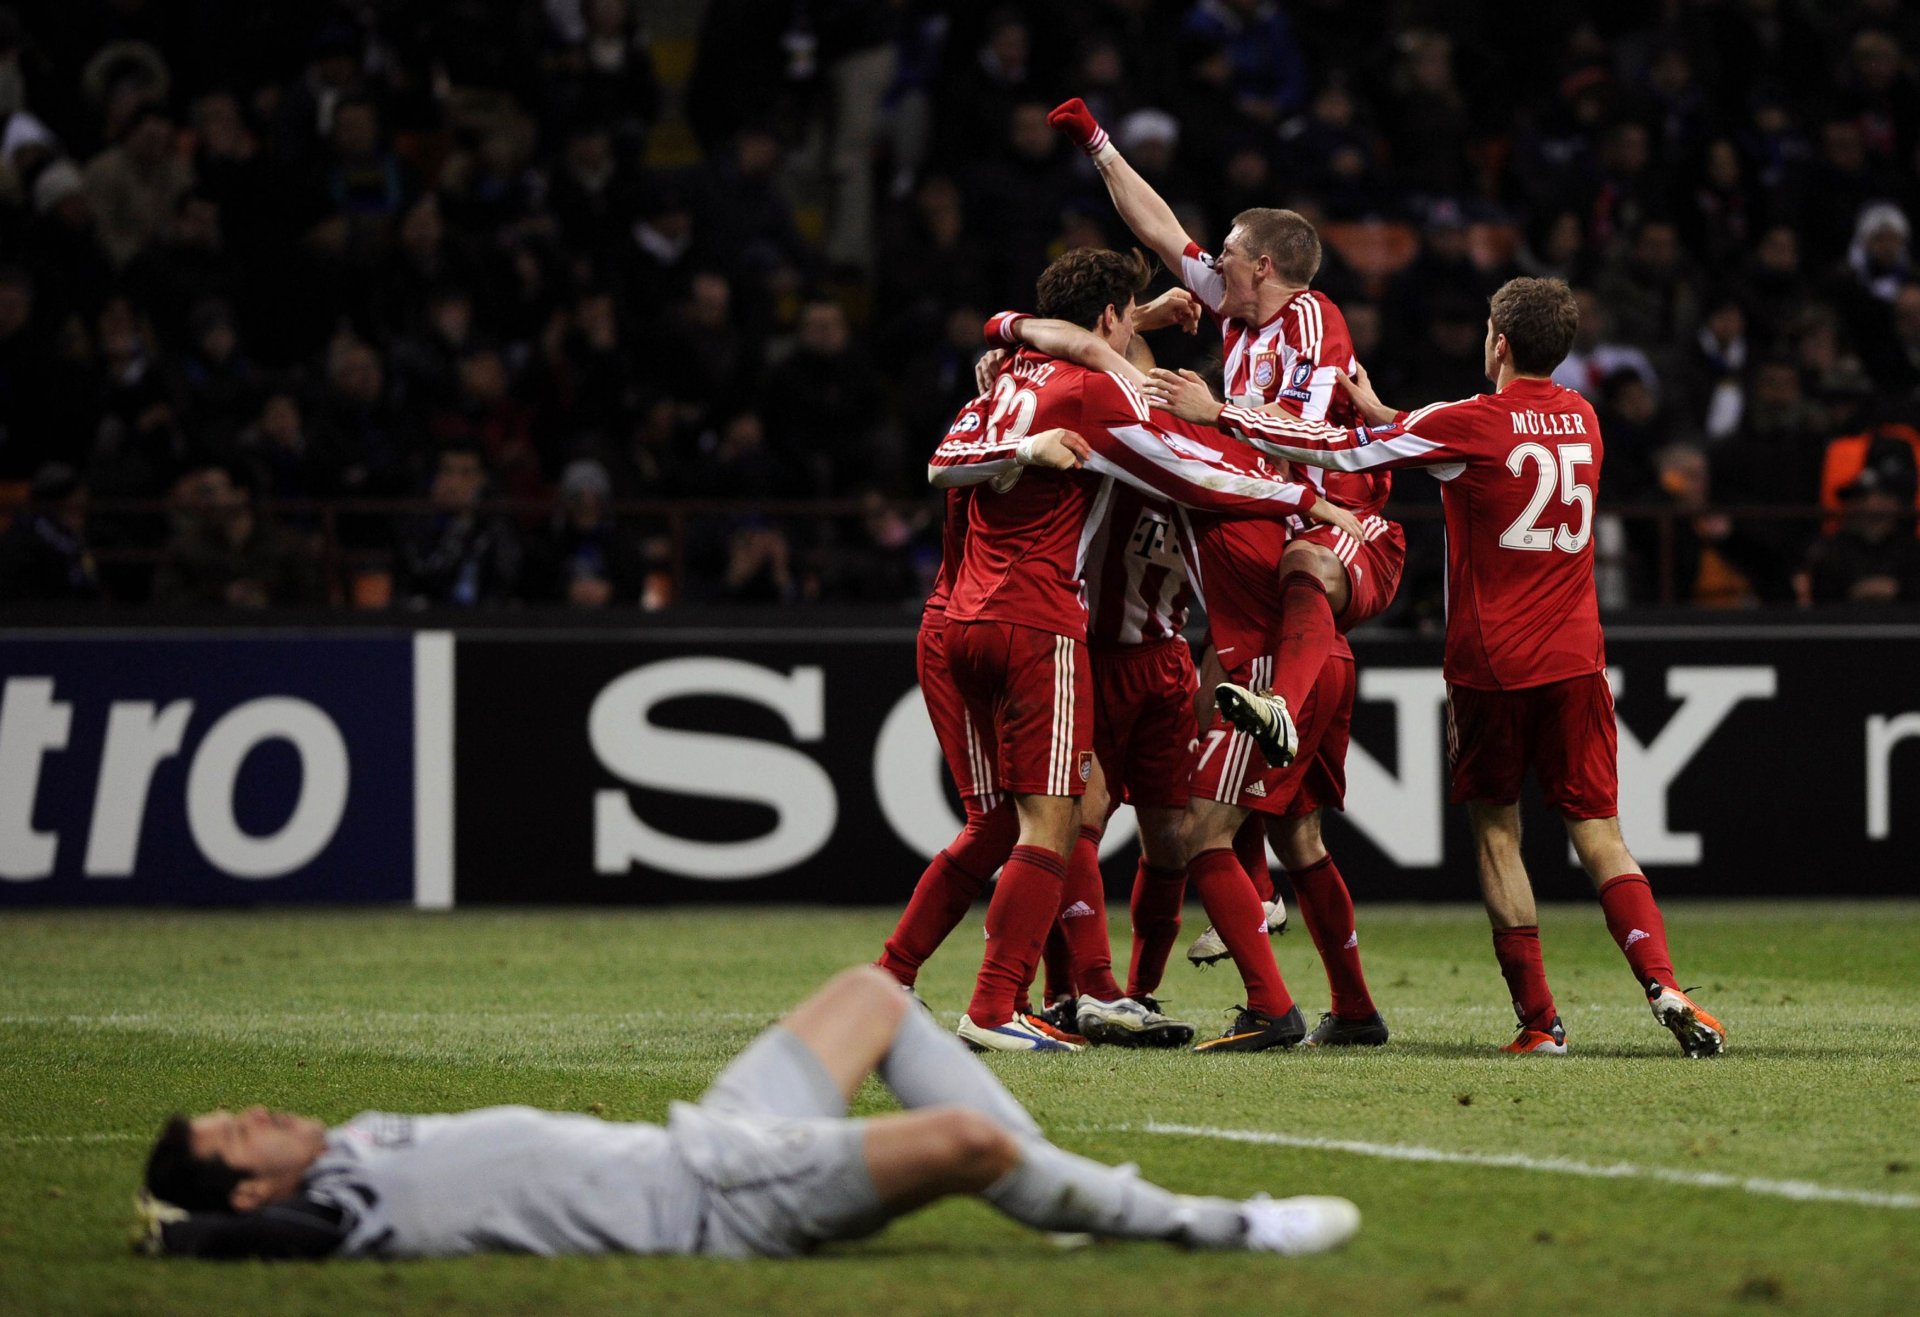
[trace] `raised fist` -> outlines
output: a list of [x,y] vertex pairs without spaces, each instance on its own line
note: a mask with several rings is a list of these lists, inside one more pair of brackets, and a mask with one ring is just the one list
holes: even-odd
[[1099,125],[1082,99],[1075,97],[1054,108],[1048,115],[1049,124],[1066,135],[1088,155],[1095,154],[1108,144],[1108,134]]

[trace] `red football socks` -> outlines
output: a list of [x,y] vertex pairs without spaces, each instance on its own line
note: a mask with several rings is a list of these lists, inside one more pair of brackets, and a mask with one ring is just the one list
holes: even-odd
[[1078,991],[1104,1001],[1114,1001],[1123,995],[1113,977],[1103,881],[1098,850],[1102,832],[1098,827],[1083,826],[1070,856],[1059,918],[1070,957],[1072,984]]
[[1656,981],[1665,987],[1678,988],[1667,943],[1662,915],[1652,895],[1649,882],[1643,874],[1628,873],[1609,880],[1600,890],[1599,894],[1609,931],[1625,956],[1638,982]]
[[1362,971],[1351,895],[1331,855],[1290,875],[1299,911],[1318,950],[1329,981],[1333,1014],[1340,1019],[1362,1020],[1377,1012]]
[[1205,908],[1208,917],[1230,953],[1246,987],[1248,1008],[1269,1016],[1285,1015],[1294,1005],[1278,967],[1267,930],[1265,912],[1236,854],[1228,848],[1213,848],[1189,860],[1188,875]]
[[993,1028],[1011,1020],[1017,997],[1026,991],[1038,966],[1048,931],[1057,917],[1067,867],[1059,855],[1041,846],[1015,845],[1003,869],[986,912],[986,945],[984,958],[967,1014],[976,1025]]
[[1493,929],[1493,940],[1501,971],[1507,982],[1516,1013],[1523,1025],[1544,1030],[1556,1016],[1556,1008],[1545,977],[1538,926]]
[[1151,866],[1143,858],[1138,864],[1131,900],[1131,921],[1133,937],[1127,995],[1133,997],[1156,992],[1163,977],[1167,961],[1179,934],[1186,883],[1186,869]]
[[[1049,1005],[1064,998],[1076,998],[1077,994],[1072,967],[1072,957],[1062,921],[1057,917],[1048,933],[1043,949],[1044,980],[1041,1001]],[[1020,1008],[1023,1013],[1031,1013],[1024,1008]]]
[[905,986],[912,987],[923,964],[954,929],[983,890],[993,872],[1004,864],[1018,836],[1018,817],[1010,803],[1003,803],[989,812],[976,813],[970,798],[967,826],[942,853],[937,854],[916,885],[908,905],[877,963]]
[[1288,575],[1282,589],[1282,619],[1274,648],[1275,664],[1274,693],[1285,699],[1289,713],[1296,717],[1333,649],[1337,629],[1324,584],[1312,573],[1296,571]]
[[1268,858],[1263,817],[1257,814],[1250,814],[1234,837],[1233,849],[1253,885],[1255,892],[1263,902],[1273,901],[1275,892]]

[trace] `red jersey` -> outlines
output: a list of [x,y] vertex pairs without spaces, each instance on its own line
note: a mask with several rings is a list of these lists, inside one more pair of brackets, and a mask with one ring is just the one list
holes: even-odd
[[[1088,640],[1094,647],[1144,645],[1169,639],[1182,633],[1193,595],[1182,539],[1182,528],[1172,504],[1147,496],[1130,486],[1116,482],[1104,523],[1098,528],[1088,558],[1086,577],[1090,610]],[[1275,526],[1280,524],[1266,519],[1248,519],[1252,524]]]
[[963,557],[971,504],[975,491],[973,486],[946,489],[942,531],[942,558],[932,589],[924,605],[924,613],[944,615],[959,565]]
[[[1252,408],[1274,403],[1307,420],[1348,427],[1363,422],[1337,380],[1340,374],[1352,375],[1358,365],[1350,332],[1338,305],[1317,290],[1301,290],[1263,325],[1224,316],[1225,282],[1214,266],[1214,256],[1189,242],[1177,275],[1221,328],[1224,352],[1224,390],[1228,401]],[[1330,501],[1363,517],[1381,513],[1391,489],[1390,472],[1342,473],[1311,469],[1302,473]]]
[[[1518,378],[1501,391],[1403,413],[1395,425],[1339,431],[1295,421],[1288,443],[1272,440],[1273,417],[1247,438],[1263,451],[1295,461],[1319,462],[1347,472],[1426,466],[1442,483],[1449,554],[1445,675],[1448,683],[1478,689],[1522,689],[1605,671],[1605,654],[1593,576],[1592,531],[1604,445],[1593,409],[1581,395],[1544,379]],[[1222,426],[1249,426],[1253,419],[1241,408],[1228,407],[1221,415]]]
[[[930,463],[938,483],[995,481],[995,491],[973,499],[965,549],[946,612],[954,620],[1000,620],[1082,639],[1086,638],[1085,570],[1094,535],[1102,523],[1115,479],[1187,506],[1229,515],[1285,517],[1312,505],[1316,495],[1308,487],[1259,474],[1256,462],[1232,457],[1218,436],[1152,413],[1132,386],[1118,377],[1022,349],[996,380],[983,412],[964,409]],[[1017,451],[1028,434],[1058,426],[1084,437],[1095,454],[1080,471],[1019,467]]]

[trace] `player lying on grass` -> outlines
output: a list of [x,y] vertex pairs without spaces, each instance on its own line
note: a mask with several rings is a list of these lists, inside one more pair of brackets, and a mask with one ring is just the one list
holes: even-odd
[[[1350,472],[1425,467],[1442,483],[1448,557],[1445,673],[1451,800],[1467,806],[1495,948],[1521,1026],[1509,1052],[1564,1054],[1567,1038],[1544,972],[1535,900],[1521,854],[1520,791],[1529,774],[1563,818],[1571,845],[1596,888],[1607,922],[1657,1020],[1673,1033],[1687,1057],[1715,1056],[1724,1046],[1725,1028],[1678,988],[1659,908],[1641,868],[1624,843],[1617,815],[1617,728],[1594,583],[1592,534],[1605,445],[1591,405],[1549,378],[1572,345],[1579,313],[1572,293],[1560,280],[1521,278],[1506,282],[1491,298],[1482,366],[1495,392],[1399,413],[1375,397],[1364,376],[1345,382],[1370,427],[1343,430],[1215,401],[1197,375],[1155,371],[1147,391],[1157,404],[1188,421],[1217,426],[1276,458]],[[1233,715],[1245,727],[1278,721],[1279,713],[1258,693],[1247,692]]]
[[[1294,1255],[1330,1250],[1356,1233],[1360,1213],[1344,1198],[1231,1200],[1178,1194],[1055,1147],[996,1077],[878,968],[843,971],[731,1061],[697,1104],[674,1103],[666,1124],[620,1123],[516,1106],[424,1117],[367,1112],[331,1130],[315,1119],[262,1109],[172,1117],[151,1153],[142,1205],[149,1251],[199,1257],[428,1257],[489,1252],[683,1254],[789,1257],[829,1242],[869,1236],[891,1220],[949,1195],[977,1195],[1008,1216],[1042,1230]],[[846,1115],[850,1098],[869,1074],[877,1075],[908,1111],[857,1120]]]

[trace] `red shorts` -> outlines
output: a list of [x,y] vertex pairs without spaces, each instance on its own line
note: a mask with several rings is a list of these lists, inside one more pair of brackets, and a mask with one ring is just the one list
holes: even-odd
[[1095,701],[1094,746],[1114,802],[1149,808],[1184,808],[1188,799],[1189,754],[1196,730],[1193,703],[1198,681],[1186,639],[1177,636],[1154,644],[1097,649],[1092,654]]
[[916,641],[916,670],[923,699],[955,788],[963,799],[975,798],[982,812],[994,808],[999,798],[992,748],[980,736],[953,681],[947,662],[944,614],[934,621],[924,617]]
[[1549,805],[1574,820],[1617,816],[1617,732],[1611,688],[1604,673],[1595,673],[1535,687],[1501,692],[1452,685],[1448,687],[1447,728],[1452,802],[1517,803],[1524,778],[1530,768],[1540,783]]
[[968,714],[990,749],[1000,789],[1010,793],[1072,797],[1083,795],[1092,774],[1094,706],[1092,675],[1084,641],[1003,621],[949,619],[945,631],[948,667]]
[[[1294,760],[1283,770],[1269,767],[1255,742],[1217,714],[1200,744],[1190,786],[1192,794],[1279,818],[1300,818],[1320,808],[1344,808],[1345,768],[1355,694],[1355,666],[1350,656],[1335,655],[1326,662],[1301,707],[1293,712],[1300,743]],[[1228,679],[1249,689],[1264,690],[1272,684],[1274,658],[1266,656],[1235,668]]]
[[1335,620],[1343,633],[1383,612],[1393,600],[1403,573],[1406,549],[1404,529],[1397,523],[1389,521],[1385,532],[1373,540],[1356,541],[1338,528],[1318,522],[1292,538],[1321,545],[1333,551],[1347,569],[1350,591],[1348,606]]

